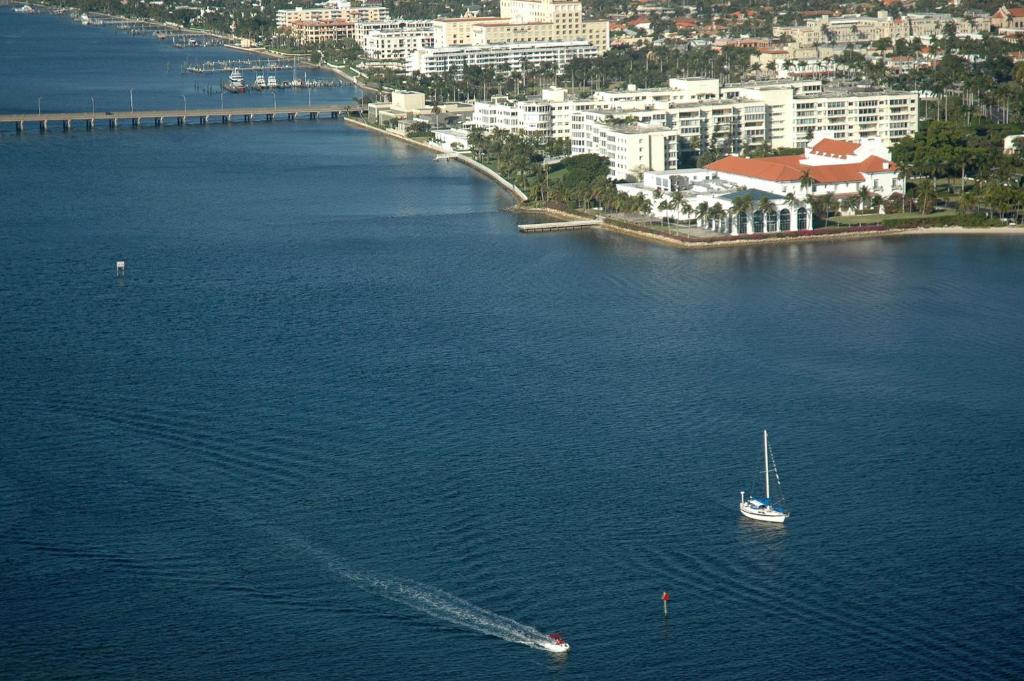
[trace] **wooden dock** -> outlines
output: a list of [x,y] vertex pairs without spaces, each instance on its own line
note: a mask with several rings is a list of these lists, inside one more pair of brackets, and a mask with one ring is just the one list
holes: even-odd
[[586,229],[602,225],[600,220],[579,220],[573,221],[526,224],[521,224],[517,227],[521,233],[534,233],[581,230]]

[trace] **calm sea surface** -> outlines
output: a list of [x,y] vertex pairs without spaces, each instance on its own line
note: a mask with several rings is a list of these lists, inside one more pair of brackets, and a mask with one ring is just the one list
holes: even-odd
[[[932,237],[684,253],[602,234],[518,235],[506,195],[465,168],[334,121],[267,124],[13,135],[0,137],[0,672],[3,678],[696,679],[1007,679],[1024,677],[1021,483],[1024,434],[1024,238]],[[222,50],[177,50],[155,39],[0,9],[0,111],[127,108],[130,88],[136,107],[219,105],[218,76],[181,75],[183,60],[237,54]],[[739,491],[756,483],[763,427],[769,428],[792,518],[784,527],[759,526],[738,516]],[[565,633],[574,650],[560,657],[523,645],[534,628]],[[352,100],[349,89],[313,92],[322,101]],[[122,285],[113,276],[116,259],[128,260]],[[668,620],[658,599],[665,589],[673,596]]]

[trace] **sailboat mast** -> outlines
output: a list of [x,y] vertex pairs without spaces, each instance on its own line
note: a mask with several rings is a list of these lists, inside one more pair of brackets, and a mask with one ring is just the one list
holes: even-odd
[[768,466],[768,437],[767,432],[765,429],[763,432],[765,467],[765,489],[766,499],[770,499],[770,488]]

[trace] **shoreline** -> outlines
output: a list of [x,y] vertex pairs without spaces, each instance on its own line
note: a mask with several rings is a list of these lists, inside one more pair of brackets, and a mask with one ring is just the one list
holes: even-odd
[[[757,246],[774,246],[793,243],[850,241],[849,240],[927,235],[1024,235],[1024,227],[995,226],[990,227],[943,226],[898,228],[807,235],[796,237],[720,240],[688,240],[601,221],[599,229],[636,239],[684,250],[695,250]],[[331,72],[360,90],[379,93],[381,89],[367,85],[338,66],[325,62],[320,64],[312,63],[307,52],[305,58],[263,47],[245,47],[231,43],[239,38],[209,30],[192,28],[146,19],[94,12],[105,19],[133,21],[156,29],[172,27],[183,32],[213,37],[223,41],[224,48],[277,59],[287,58],[295,59],[304,66]],[[563,220],[575,220],[592,217],[557,208],[540,206],[526,206],[527,195],[514,184],[486,165],[462,153],[450,157],[492,181],[515,198],[518,202],[506,210],[527,214],[540,214]],[[369,124],[358,118],[346,117],[345,122],[367,131],[378,133],[420,148],[437,155],[445,152],[424,142]],[[28,4],[53,9],[46,1],[30,0]]]
[[696,241],[684,241],[670,236],[630,229],[622,226],[605,223],[599,228],[630,237],[684,250],[698,250],[758,246],[794,245],[811,242],[822,243],[881,238],[945,235],[949,236],[984,235],[1024,236],[1024,227],[995,226],[991,227],[940,226],[932,227],[912,227],[840,233],[809,234],[804,236],[755,239],[742,239],[704,242]]
[[[490,168],[475,160],[459,154],[450,158],[460,162],[496,183],[503,189],[514,196],[521,203],[527,199],[526,195],[516,186]],[[365,130],[383,135],[412,145],[437,155],[447,153],[442,150],[432,146],[425,142],[409,138],[393,131],[383,129],[352,117],[345,117],[345,122]]]
[[[318,64],[309,60],[309,53],[295,53],[279,52],[265,47],[244,47],[234,43],[241,39],[236,36],[221,33],[208,29],[195,28],[144,18],[108,14],[96,11],[91,13],[106,20],[132,22],[157,30],[170,28],[185,33],[210,37],[223,41],[221,47],[276,59],[296,59],[301,66],[327,71],[339,76],[343,80],[361,89],[378,93],[379,89],[362,83],[339,67],[328,63]],[[55,7],[42,0],[31,0],[26,4],[43,7],[51,11]],[[16,0],[9,5],[15,6],[19,3]],[[84,13],[88,12],[76,7],[75,9]]]
[[[696,250],[758,246],[775,246],[789,244],[835,242],[863,239],[937,235],[1024,235],[1024,226],[1018,227],[1003,226],[981,227],[948,226],[899,228],[831,233],[809,234],[797,237],[696,241],[687,241],[658,233],[636,230],[603,221],[597,229],[619,234],[627,237],[685,250]],[[494,182],[516,198],[519,202],[507,209],[512,212],[544,215],[566,221],[594,218],[590,216],[552,207],[524,205],[528,197],[519,188],[492,169],[476,160],[460,154],[452,157]],[[406,137],[394,131],[386,130],[349,116],[345,122],[367,131],[377,133],[414,146],[437,155],[445,152],[424,142]]]

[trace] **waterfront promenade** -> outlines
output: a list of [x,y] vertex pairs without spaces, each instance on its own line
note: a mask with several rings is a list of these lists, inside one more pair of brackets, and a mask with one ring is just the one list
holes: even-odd
[[265,121],[306,119],[315,120],[324,116],[337,119],[345,115],[364,113],[365,109],[357,104],[318,104],[299,106],[290,104],[265,107],[223,108],[191,108],[150,110],[66,112],[43,112],[7,114],[0,114],[0,130],[11,129],[20,134],[28,128],[37,126],[41,132],[48,131],[51,126],[60,126],[63,131],[70,131],[77,126],[89,129],[104,125],[110,128],[116,128],[122,125],[137,127],[148,125],[159,127],[169,123],[179,125],[195,124],[204,125],[214,122],[224,124],[239,122],[250,123],[260,119]]

